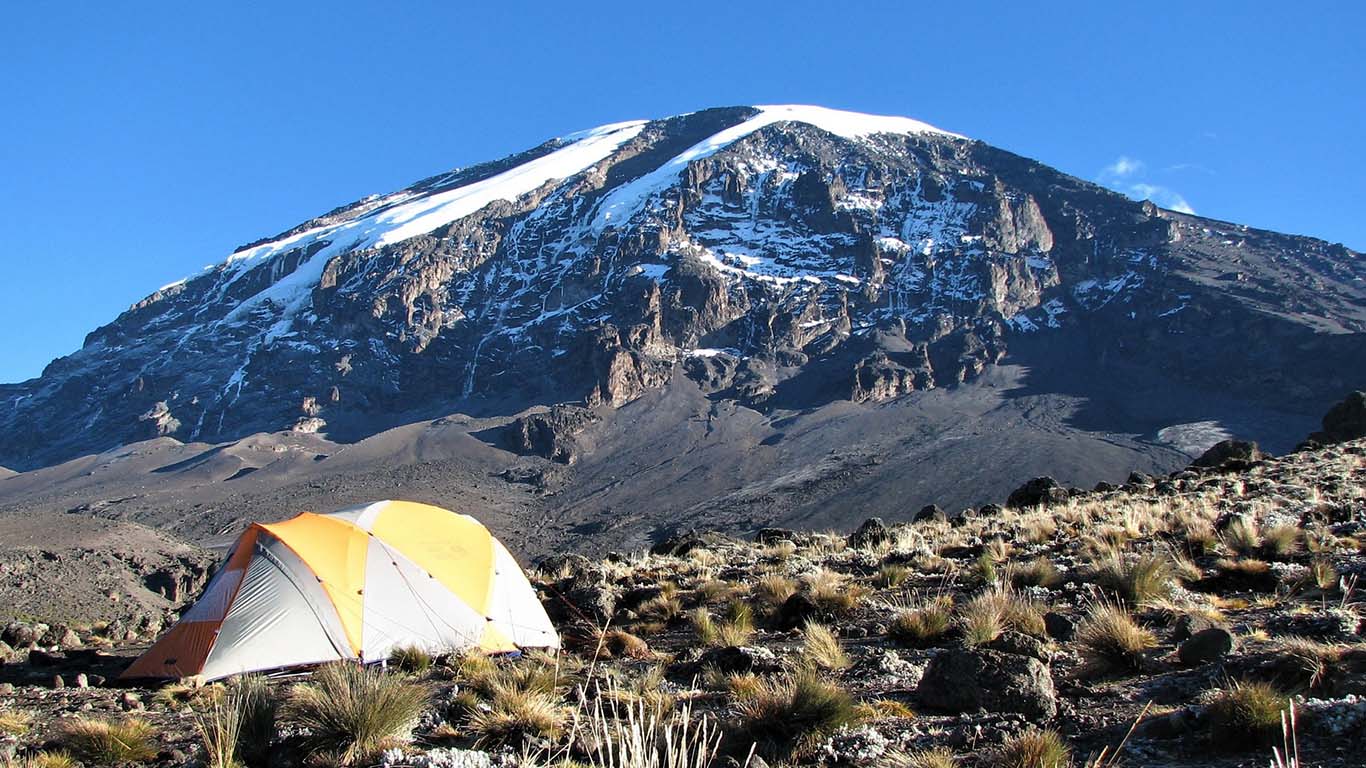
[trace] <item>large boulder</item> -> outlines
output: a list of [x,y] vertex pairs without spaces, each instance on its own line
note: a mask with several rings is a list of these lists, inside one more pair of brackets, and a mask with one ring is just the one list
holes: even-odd
[[1010,493],[1006,506],[1014,508],[1026,508],[1066,502],[1069,497],[1067,490],[1051,477],[1045,476],[1031,479]]
[[968,712],[984,709],[990,712],[1014,712],[1036,720],[1048,720],[1057,712],[1056,694],[1049,668],[1035,658],[995,650],[956,648],[942,651],[932,658],[917,688],[917,695],[923,706],[949,712]]
[[881,519],[874,517],[866,520],[847,538],[848,547],[855,549],[868,549],[878,547],[890,543],[894,537],[892,533]]
[[1322,444],[1332,444],[1366,437],[1366,392],[1356,390],[1330,409],[1322,418],[1322,430],[1310,435],[1310,440]]
[[549,411],[519,417],[502,429],[500,441],[503,447],[512,452],[522,455],[535,455],[564,464],[571,464],[577,459],[579,448],[574,436],[600,419],[592,410],[577,406],[559,404],[551,407]]
[[1233,471],[1239,471],[1247,468],[1266,457],[1255,442],[1229,439],[1215,444],[1208,449],[1191,464],[1195,467]]

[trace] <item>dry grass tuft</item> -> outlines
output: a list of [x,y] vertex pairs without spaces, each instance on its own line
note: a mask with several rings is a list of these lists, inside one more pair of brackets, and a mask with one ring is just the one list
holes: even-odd
[[690,620],[700,642],[709,647],[738,646],[747,645],[754,633],[753,611],[746,604],[738,601],[728,604],[723,620],[714,619],[707,608],[700,606],[690,614]]
[[847,577],[834,571],[822,568],[805,577],[805,592],[815,606],[824,613],[835,615],[844,614],[856,608],[867,594],[865,586],[851,583]]
[[1105,557],[1094,564],[1091,570],[1091,580],[1107,593],[1116,595],[1130,605],[1142,605],[1152,601],[1168,597],[1176,586],[1173,570],[1169,559],[1159,554],[1147,554],[1135,558],[1113,555]]
[[1008,587],[996,586],[981,592],[963,606],[958,619],[958,625],[963,635],[964,643],[969,646],[983,645],[994,640],[1007,629],[1042,637],[1045,633],[1042,608],[1030,598]]
[[1078,629],[1076,639],[1087,670],[1096,673],[1110,673],[1133,672],[1141,668],[1145,654],[1157,645],[1156,636],[1149,630],[1137,624],[1123,605],[1104,601],[1097,601],[1091,605],[1085,618]]
[[30,730],[34,718],[32,714],[25,710],[5,710],[0,712],[0,736],[7,736],[16,737],[25,735]]
[[1056,586],[1061,580],[1061,574],[1051,560],[1046,557],[1038,557],[1022,563],[1011,563],[1006,570],[1006,580],[1017,589],[1035,586],[1049,588]]
[[404,646],[393,649],[389,662],[391,666],[406,674],[420,675],[426,672],[431,668],[433,660],[430,654],[423,648],[416,646]]
[[337,662],[320,667],[311,681],[293,686],[285,705],[284,715],[291,724],[306,731],[301,744],[305,752],[320,759],[333,761],[340,765],[354,765],[407,738],[429,702],[429,691],[424,685],[353,663]]
[[830,670],[843,670],[851,666],[851,660],[832,631],[824,625],[814,622],[807,622],[802,629],[803,641],[801,655],[803,662],[817,669]]
[[858,704],[857,708],[861,720],[899,719],[912,719],[916,717],[916,713],[908,706],[902,702],[891,699],[882,698]]
[[762,605],[773,607],[780,606],[788,599],[799,590],[800,585],[794,580],[775,573],[763,575],[754,585],[752,591],[753,597]]
[[744,743],[753,743],[757,752],[768,759],[785,760],[807,753],[841,727],[858,721],[860,714],[850,695],[836,684],[822,679],[811,671],[799,671],[790,678],[762,682],[756,695],[740,702],[737,707],[738,718],[733,737]]
[[912,574],[912,570],[907,566],[896,564],[882,564],[873,579],[873,585],[882,588],[892,588],[900,586]]
[[63,724],[58,741],[74,757],[86,764],[117,766],[132,763],[148,762],[156,757],[158,749],[154,726],[140,718],[129,718],[119,721],[113,721],[88,718],[78,718]]
[[893,641],[907,645],[921,647],[931,644],[945,635],[952,627],[952,615],[954,604],[952,597],[948,595],[942,595],[913,607],[898,609],[888,627],[888,635]]
[[1280,732],[1281,712],[1289,705],[1289,698],[1270,684],[1259,682],[1234,682],[1216,694],[1206,708],[1209,719],[1211,740],[1223,749],[1238,750],[1270,744]]
[[995,768],[1064,768],[1071,765],[1071,749],[1055,730],[1032,728],[1021,733],[1008,737],[995,754],[991,764]]

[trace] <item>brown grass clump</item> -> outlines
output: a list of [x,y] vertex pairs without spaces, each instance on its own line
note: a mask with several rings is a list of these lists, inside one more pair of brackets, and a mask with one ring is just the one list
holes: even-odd
[[861,720],[908,719],[916,718],[916,714],[907,704],[891,699],[881,698],[870,701],[859,703],[856,708]]
[[1056,586],[1061,580],[1061,574],[1051,560],[1046,557],[1038,557],[1022,563],[1011,563],[1006,570],[1006,580],[1017,589],[1034,586],[1049,588]]
[[1321,557],[1315,557],[1312,561],[1310,567],[1311,578],[1317,588],[1324,592],[1329,592],[1336,588],[1338,584],[1339,575],[1331,560]]
[[551,740],[558,739],[570,715],[569,709],[561,703],[558,696],[534,689],[519,689],[515,687],[502,687],[495,690],[486,707],[474,710],[468,719],[467,728],[476,738],[476,742],[481,745],[523,744],[529,739],[536,738]]
[[1042,609],[1035,601],[1007,587],[997,586],[981,592],[963,606],[958,619],[958,625],[966,645],[975,646],[990,643],[1008,629],[1035,636],[1043,636],[1045,632]]
[[739,590],[737,586],[729,582],[718,579],[711,579],[700,584],[694,590],[694,595],[700,604],[713,605],[722,603],[734,597]]
[[1262,536],[1262,544],[1261,549],[1263,556],[1275,560],[1283,560],[1300,552],[1302,548],[1302,531],[1298,526],[1287,524],[1282,524],[1267,529]]
[[882,588],[890,588],[900,586],[912,574],[912,570],[907,566],[896,564],[882,564],[873,578],[873,585]]
[[668,622],[680,615],[683,611],[682,601],[672,592],[661,592],[661,594],[641,602],[636,609],[636,614],[645,619],[660,622]]
[[752,595],[760,604],[772,607],[780,606],[789,598],[799,590],[800,586],[797,581],[775,573],[769,573],[759,578],[752,588]]
[[1216,576],[1204,583],[1213,588],[1267,592],[1275,591],[1278,581],[1276,575],[1265,561],[1257,559],[1247,558],[1235,560],[1224,558],[1215,563]]
[[790,678],[762,682],[756,695],[740,702],[737,707],[738,721],[731,737],[743,743],[753,743],[758,753],[771,760],[786,760],[808,752],[841,727],[858,721],[860,713],[849,694],[836,684],[822,679],[818,674],[808,671],[799,671]]
[[306,732],[301,742],[305,752],[322,760],[341,765],[352,765],[370,758],[408,737],[429,701],[429,691],[424,685],[350,662],[337,662],[320,667],[311,681],[294,686],[287,699],[284,711],[287,721]]
[[1130,605],[1139,605],[1169,596],[1175,588],[1175,581],[1172,567],[1168,558],[1156,553],[1133,558],[1116,555],[1104,557],[1091,567],[1091,580],[1108,593],[1115,595]]
[[746,645],[752,637],[754,632],[753,613],[747,604],[738,601],[728,604],[724,618],[720,620],[714,619],[707,608],[699,607],[690,614],[690,620],[700,642],[709,647],[739,646]]
[[605,658],[616,658],[647,659],[653,657],[647,642],[634,634],[620,629],[612,629],[602,634],[601,642],[601,655]]
[[994,768],[1065,768],[1071,765],[1071,749],[1055,730],[1034,728],[1009,737],[996,752],[991,763]]
[[1209,718],[1211,739],[1216,745],[1228,750],[1239,750],[1270,744],[1280,732],[1282,711],[1289,705],[1289,698],[1270,684],[1259,682],[1234,682],[1216,694],[1206,708]]
[[22,736],[28,732],[32,726],[33,716],[30,712],[23,710],[2,710],[0,714],[0,736]]
[[897,768],[955,768],[957,761],[952,751],[945,747],[936,747],[931,749],[917,751],[909,754],[896,756],[888,761],[888,764]]
[[1261,534],[1255,521],[1248,516],[1239,516],[1231,520],[1220,536],[1221,541],[1228,550],[1238,555],[1251,556],[1259,553],[1262,542]]
[[417,646],[405,646],[396,648],[391,653],[389,665],[405,673],[417,675],[423,674],[431,668],[433,661],[431,655],[424,649]]
[[150,761],[159,754],[154,727],[144,719],[134,717],[118,721],[89,718],[78,718],[63,724],[58,740],[70,754],[85,764],[116,766]]
[[1141,668],[1145,653],[1157,645],[1156,636],[1149,630],[1137,624],[1123,605],[1098,600],[1091,605],[1085,618],[1078,629],[1076,637],[1087,671],[1102,673],[1134,672]]
[[867,593],[866,588],[861,585],[851,583],[847,577],[834,571],[823,568],[805,577],[805,588],[807,596],[821,612],[834,615],[844,614],[858,606]]
[[803,641],[801,654],[803,662],[818,669],[829,670],[843,670],[851,666],[851,661],[833,632],[827,626],[814,622],[807,622],[802,629]]
[[954,604],[952,597],[948,595],[942,595],[917,606],[897,610],[888,628],[888,635],[893,641],[910,646],[922,647],[933,643],[945,635],[952,627],[952,615]]

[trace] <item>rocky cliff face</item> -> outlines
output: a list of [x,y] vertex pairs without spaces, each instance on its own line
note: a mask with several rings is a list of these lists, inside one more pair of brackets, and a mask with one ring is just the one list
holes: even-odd
[[[1366,263],[1344,247],[1158,210],[995,148],[912,121],[801,107],[736,107],[608,126],[552,141],[511,158],[433,177],[391,195],[370,197],[240,250],[196,276],[161,289],[89,335],[81,351],[51,363],[38,380],[0,387],[0,463],[20,470],[159,435],[210,443],[283,428],[352,440],[390,425],[445,413],[510,414],[537,402],[621,406],[677,376],[691,377],[708,393],[755,409],[800,408],[837,400],[875,402],[974,380],[1024,339],[1035,344],[1064,328],[1087,339],[1077,364],[1134,364],[1257,399],[1300,399],[1314,413],[1366,378]],[[533,428],[521,437],[528,451],[570,456]]]

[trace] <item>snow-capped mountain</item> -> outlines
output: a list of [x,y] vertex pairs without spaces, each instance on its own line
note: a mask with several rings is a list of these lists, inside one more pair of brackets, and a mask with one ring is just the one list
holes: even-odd
[[683,375],[707,393],[765,413],[838,401],[876,402],[972,380],[1020,347],[1058,349],[1077,371],[1119,371],[1129,365],[1256,403],[1300,402],[1312,414],[1366,378],[1366,263],[1342,246],[1159,210],[974,140],[913,120],[798,106],[715,108],[660,120],[612,124],[566,136],[505,159],[434,176],[395,193],[369,197],[237,250],[203,272],[153,292],[28,383],[0,386],[0,464],[22,470],[154,436],[213,443],[285,428],[349,441],[397,424],[449,413],[514,414],[530,405],[566,402],[618,407]]

